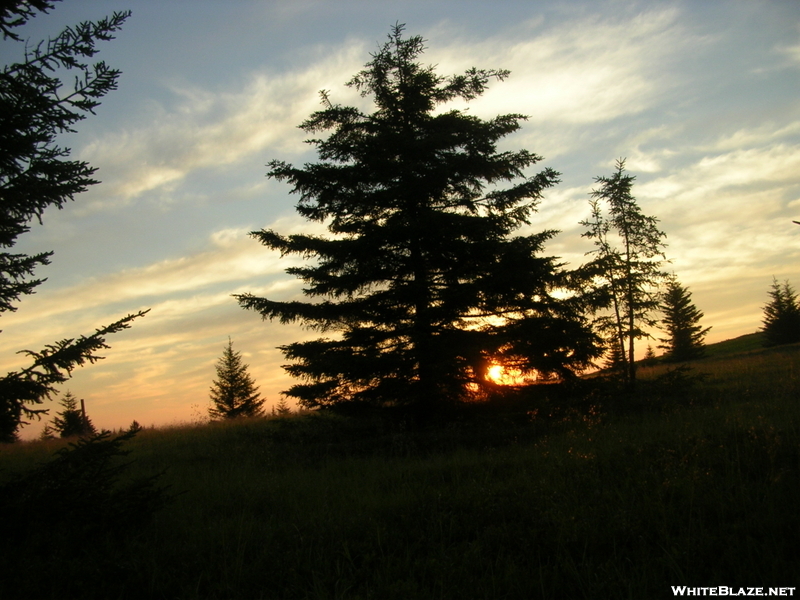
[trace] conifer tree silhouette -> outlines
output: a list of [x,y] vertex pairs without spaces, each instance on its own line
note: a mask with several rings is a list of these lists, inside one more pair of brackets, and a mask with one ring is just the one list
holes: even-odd
[[62,399],[60,403],[63,410],[57,414],[52,423],[51,430],[58,433],[63,438],[77,436],[87,436],[96,434],[96,430],[90,419],[78,405],[78,400],[71,392],[67,391]]
[[233,350],[231,338],[216,366],[217,379],[213,381],[210,393],[213,406],[209,408],[209,414],[212,419],[231,419],[239,417],[249,417],[260,416],[264,414],[263,404],[265,400],[261,399],[253,380],[248,371],[248,365],[243,364],[241,353]]
[[591,192],[591,218],[580,222],[589,229],[582,236],[593,240],[596,247],[594,260],[582,269],[583,277],[594,278],[596,284],[589,295],[595,309],[609,309],[611,314],[600,317],[597,322],[600,329],[607,335],[610,352],[615,364],[624,367],[625,380],[630,388],[634,388],[636,379],[635,340],[650,336],[644,328],[656,326],[657,320],[652,314],[659,306],[659,286],[667,274],[661,270],[661,263],[664,259],[665,233],[659,230],[657,218],[643,214],[631,190],[635,177],[625,174],[625,160],[621,159],[616,162],[616,172],[610,177],[598,176],[595,180],[601,186]]
[[692,302],[691,293],[673,277],[668,282],[665,290],[662,296],[661,307],[663,314],[662,324],[668,336],[661,340],[660,348],[666,350],[666,360],[677,362],[691,360],[703,356],[705,352],[704,345],[704,339],[711,327],[704,328],[698,324],[704,315]]
[[290,235],[264,230],[252,234],[263,244],[282,253],[314,258],[315,262],[286,270],[304,281],[307,301],[280,302],[247,294],[237,296],[242,306],[282,323],[299,322],[330,336],[283,346],[288,372],[302,381],[285,392],[307,408],[354,401],[376,404],[420,403],[427,406],[464,397],[469,384],[488,384],[489,359],[500,359],[523,371],[569,376],[597,355],[596,338],[575,305],[550,293],[567,282],[558,259],[541,255],[545,242],[555,235],[554,230],[514,236],[517,229],[529,225],[545,190],[559,182],[558,173],[548,167],[531,175],[527,171],[542,158],[526,150],[497,152],[497,141],[519,129],[523,115],[511,114],[484,120],[445,105],[452,100],[471,100],[483,94],[490,80],[505,80],[508,71],[475,69],[446,78],[418,61],[425,48],[421,36],[406,38],[399,23],[362,71],[347,84],[374,101],[375,112],[334,104],[328,92],[321,92],[323,107],[300,126],[309,134],[328,134],[310,141],[318,150],[320,162],[299,168],[277,160],[270,163],[270,177],[290,183],[300,198],[296,210],[305,218],[325,224],[331,236]]
[[800,306],[795,290],[787,280],[782,286],[774,278],[769,294],[771,301],[763,308],[764,314],[763,322],[764,342],[765,347],[800,342]]

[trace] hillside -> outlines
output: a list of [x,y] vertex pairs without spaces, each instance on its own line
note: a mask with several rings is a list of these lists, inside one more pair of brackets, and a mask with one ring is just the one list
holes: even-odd
[[[498,408],[477,404],[453,420],[418,426],[373,414],[359,419],[328,414],[146,431],[130,442],[133,476],[159,474],[174,498],[147,525],[125,538],[63,539],[64,527],[49,528],[46,554],[31,553],[36,540],[28,539],[5,552],[0,594],[4,598],[55,597],[109,598],[397,598],[672,598],[671,586],[797,586],[800,570],[798,495],[800,488],[800,345],[716,355],[695,363],[687,374],[663,365],[651,369],[636,396],[624,396],[596,381],[579,396],[551,386]],[[54,443],[12,445],[0,453],[0,470],[27,468],[56,449]],[[72,557],[58,564],[52,556]],[[55,499],[51,511],[64,510]]]
[[757,332],[744,335],[717,343],[706,345],[706,357],[716,357],[763,349],[763,332]]

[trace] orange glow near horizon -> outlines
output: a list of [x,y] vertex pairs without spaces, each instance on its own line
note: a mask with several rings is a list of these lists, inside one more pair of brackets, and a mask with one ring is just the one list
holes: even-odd
[[488,368],[486,376],[488,380],[495,384],[507,386],[510,385],[521,385],[535,379],[535,376],[527,375],[523,374],[519,369],[507,367],[499,363],[495,363]]

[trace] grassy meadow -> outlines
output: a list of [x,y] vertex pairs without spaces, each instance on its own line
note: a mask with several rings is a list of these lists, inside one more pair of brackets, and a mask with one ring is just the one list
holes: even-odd
[[[510,393],[493,403],[465,406],[444,418],[419,425],[398,414],[316,414],[142,431],[126,444],[131,464],[121,477],[134,479],[158,473],[171,498],[148,522],[122,534],[111,530],[87,540],[55,535],[53,540],[23,540],[6,558],[0,579],[0,598],[160,598],[393,599],[672,598],[671,586],[799,586],[800,573],[800,345],[764,349],[734,346],[725,353],[712,346],[708,357],[690,364],[690,372],[663,365],[642,368],[639,390],[630,396],[599,380],[568,390],[556,385],[541,386],[535,393]],[[0,481],[47,460],[65,441],[22,443],[0,448]],[[14,516],[35,523],[36,513]]]

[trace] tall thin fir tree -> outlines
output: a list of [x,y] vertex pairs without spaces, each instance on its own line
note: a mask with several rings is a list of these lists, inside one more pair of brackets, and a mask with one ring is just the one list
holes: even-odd
[[782,286],[773,277],[773,283],[769,292],[770,300],[764,307],[763,328],[765,346],[773,346],[800,342],[800,303],[798,303],[797,294],[787,279]]
[[682,285],[673,277],[668,280],[666,288],[663,294],[660,307],[663,314],[662,325],[668,337],[661,339],[664,344],[659,344],[659,348],[666,350],[665,359],[674,362],[679,362],[691,360],[702,357],[705,352],[705,346],[704,339],[711,327],[702,327],[699,323],[704,315],[692,302],[691,295],[687,288]]
[[241,353],[233,350],[231,338],[216,366],[217,379],[213,380],[210,395],[213,406],[208,409],[209,415],[213,420],[226,419],[232,419],[240,417],[253,417],[265,415],[263,405],[265,401],[258,393],[258,389],[248,371],[249,366],[243,363]]
[[667,274],[660,266],[666,259],[664,252],[666,234],[657,227],[659,219],[643,214],[631,190],[636,177],[625,174],[625,159],[616,162],[616,172],[610,177],[598,177],[594,180],[601,186],[591,192],[591,218],[580,223],[589,229],[582,236],[593,240],[596,247],[591,253],[596,258],[581,269],[585,277],[594,279],[595,285],[586,295],[595,310],[609,309],[611,314],[598,317],[597,326],[608,338],[610,355],[615,364],[623,368],[626,382],[631,389],[636,385],[635,340],[651,336],[646,330],[659,324],[654,314],[660,303],[660,286]]
[[559,182],[558,173],[548,168],[530,175],[527,171],[542,158],[526,150],[497,152],[496,142],[519,129],[523,115],[511,114],[484,120],[444,105],[458,99],[469,101],[481,95],[491,80],[505,80],[508,71],[475,69],[446,78],[418,61],[425,48],[422,37],[404,38],[402,25],[394,26],[387,42],[348,84],[374,101],[374,113],[332,103],[329,92],[321,92],[323,107],[300,126],[309,134],[328,134],[308,140],[316,147],[321,161],[299,169],[281,161],[271,161],[269,177],[291,183],[299,198],[296,211],[307,219],[325,224],[331,236],[289,235],[263,230],[252,234],[268,248],[316,260],[308,265],[286,269],[304,281],[307,301],[280,302],[247,294],[238,296],[241,306],[283,323],[298,322],[329,336],[280,347],[290,362],[286,371],[302,381],[284,392],[309,408],[347,402],[364,402],[379,405],[409,403],[430,407],[462,398],[473,385],[486,386],[492,361],[501,361],[525,372],[555,373],[567,377],[588,365],[597,352],[596,338],[576,305],[550,293],[566,283],[558,259],[541,255],[544,245],[556,231],[514,236],[514,231],[529,225],[545,190]]

